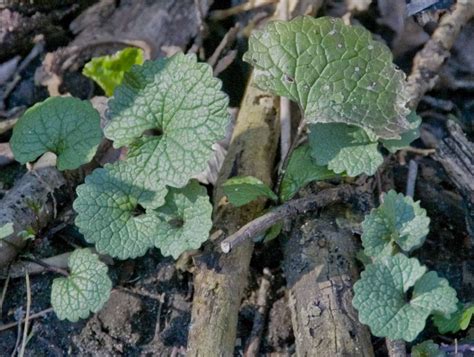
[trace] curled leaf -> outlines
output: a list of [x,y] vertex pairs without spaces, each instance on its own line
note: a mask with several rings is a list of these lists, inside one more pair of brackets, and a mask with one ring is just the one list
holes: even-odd
[[85,76],[95,80],[108,96],[112,96],[114,90],[122,81],[125,73],[135,64],[142,64],[144,60],[143,54],[143,50],[138,48],[126,48],[120,51],[117,51],[114,55],[110,55],[93,58],[85,65],[82,72]]

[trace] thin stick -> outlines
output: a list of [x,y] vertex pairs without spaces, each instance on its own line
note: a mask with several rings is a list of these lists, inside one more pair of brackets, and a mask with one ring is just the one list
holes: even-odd
[[264,268],[263,275],[260,285],[257,298],[257,310],[254,318],[253,325],[251,333],[247,347],[244,353],[244,357],[251,357],[259,355],[261,337],[265,324],[267,310],[268,296],[271,286],[272,275],[268,268]]
[[8,287],[10,279],[10,275],[8,271],[7,275],[2,291],[2,293],[0,297],[0,314],[2,313],[3,309],[3,304],[5,300],[6,294]]
[[[53,307],[51,307],[34,314],[30,314],[29,319],[30,321],[37,318],[42,317],[53,311]],[[0,326],[0,332],[14,327],[18,325],[20,325],[25,322],[25,319],[20,320],[22,321],[17,321],[1,325]]]
[[22,345],[21,343],[21,348],[18,355],[20,357],[24,357],[26,345],[28,341],[29,317],[30,319],[31,297],[31,291],[29,275],[27,271],[25,271],[26,290],[27,294],[27,299],[26,314],[24,322],[23,334]]
[[267,213],[257,218],[243,226],[239,230],[228,237],[221,242],[221,249],[224,253],[228,253],[234,248],[248,240],[259,235],[275,224],[286,218],[292,218],[306,212],[318,209],[337,202],[346,202],[353,196],[354,190],[350,185],[340,185],[339,187],[324,190],[316,194],[309,195],[303,198],[291,200],[279,206]]
[[413,198],[415,189],[416,182],[418,170],[418,163],[414,160],[410,160],[409,164],[409,168],[407,181],[406,188],[406,195]]

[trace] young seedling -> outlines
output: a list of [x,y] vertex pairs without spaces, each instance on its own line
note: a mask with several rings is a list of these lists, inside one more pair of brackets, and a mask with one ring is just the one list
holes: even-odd
[[429,271],[415,258],[409,258],[398,251],[409,253],[422,245],[428,232],[429,219],[426,215],[426,211],[420,207],[419,203],[394,191],[390,191],[385,195],[383,203],[366,217],[362,225],[363,230],[362,239],[365,253],[372,262],[368,264],[359,281],[355,282],[353,304],[359,314],[359,320],[370,327],[373,335],[398,340],[413,341],[424,328],[429,315],[435,314],[447,319],[458,310],[456,292],[445,279],[439,277],[435,271]]

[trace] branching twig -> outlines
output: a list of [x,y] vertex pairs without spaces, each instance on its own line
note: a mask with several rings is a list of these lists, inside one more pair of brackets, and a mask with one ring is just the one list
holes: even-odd
[[423,95],[428,91],[433,88],[438,77],[439,70],[446,59],[449,55],[449,51],[452,47],[461,29],[474,15],[474,5],[472,0],[458,0],[453,11],[443,16],[437,28],[430,39],[425,45],[423,49],[415,55],[412,72],[408,78],[408,92],[410,100],[409,105],[410,108],[415,108]]
[[353,196],[354,190],[350,185],[340,185],[338,187],[324,190],[316,194],[309,195],[303,198],[292,200],[285,203],[275,208],[269,212],[253,220],[245,225],[236,232],[222,241],[221,248],[224,253],[228,253],[234,248],[247,240],[257,236],[265,231],[275,224],[286,218],[292,218],[309,211],[318,209],[334,203],[347,201]]

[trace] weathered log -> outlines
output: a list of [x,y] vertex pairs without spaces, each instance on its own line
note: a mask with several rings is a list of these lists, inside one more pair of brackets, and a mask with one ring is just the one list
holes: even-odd
[[17,234],[31,227],[34,231],[38,231],[45,227],[54,218],[56,202],[54,196],[57,190],[65,186],[66,182],[63,175],[55,167],[47,166],[43,166],[38,162],[35,169],[25,174],[15,185],[12,189],[8,191],[0,202],[0,226],[9,223],[13,223],[14,233],[0,242],[0,268],[8,265],[25,244],[27,242]]
[[354,259],[356,251],[355,239],[352,233],[348,228],[340,227],[336,224],[336,218],[343,216],[341,209],[325,210],[321,213],[320,217],[302,217],[295,222],[284,247],[284,270],[289,291],[289,300],[296,346],[296,352],[298,356],[374,356],[368,329],[359,322],[357,314],[352,305],[352,287],[358,275],[357,269]]
[[452,121],[448,121],[447,126],[449,135],[440,142],[434,157],[441,164],[448,175],[463,197],[465,203],[464,207],[466,214],[466,221],[468,232],[474,244],[474,143],[470,142],[465,135],[459,125]]
[[[219,243],[214,248],[195,259],[196,271],[194,278],[194,294],[187,355],[192,356],[233,356],[235,342],[238,312],[249,271],[249,265],[253,250],[253,243],[249,241],[227,254],[220,253]],[[271,184],[271,178],[278,140],[277,99],[255,88],[250,80],[248,85],[236,123],[228,153],[217,184],[218,189],[215,196],[215,230],[221,230],[227,235],[236,231],[244,224],[257,217],[266,205],[264,200],[255,201],[241,208],[235,208],[227,203],[219,187],[228,177],[239,175],[249,175],[257,177],[267,184]]]

